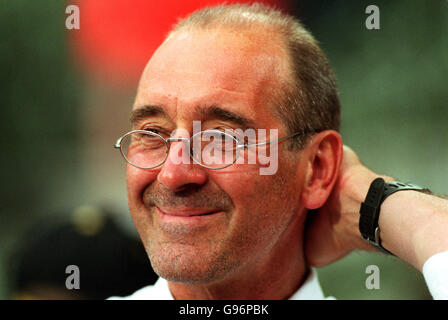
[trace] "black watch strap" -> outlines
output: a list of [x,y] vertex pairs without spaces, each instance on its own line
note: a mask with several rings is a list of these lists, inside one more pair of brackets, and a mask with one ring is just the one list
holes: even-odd
[[381,251],[388,254],[393,254],[381,246],[380,231],[378,224],[381,204],[386,198],[397,191],[406,190],[430,191],[417,185],[399,182],[391,182],[387,183],[381,178],[376,178],[371,184],[365,200],[361,205],[360,212],[359,229],[363,239],[367,241],[372,245]]

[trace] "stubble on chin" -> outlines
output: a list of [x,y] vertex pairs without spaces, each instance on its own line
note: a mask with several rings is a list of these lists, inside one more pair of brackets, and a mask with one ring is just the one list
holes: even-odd
[[181,242],[161,242],[156,239],[149,246],[147,252],[154,270],[159,276],[169,281],[193,285],[209,284],[221,280],[233,269],[239,264],[230,253],[222,250],[218,244],[205,248],[207,246]]
[[[231,222],[233,203],[230,197],[224,191],[217,187],[209,186],[201,188],[193,188],[179,192],[175,192],[165,189],[156,183],[147,187],[142,196],[142,207],[136,215],[134,220],[154,270],[158,275],[170,281],[193,284],[206,283],[225,277],[226,270],[232,269],[231,254],[231,250],[225,248],[229,245],[225,238],[228,234]],[[167,207],[178,206],[216,208],[224,210],[225,214],[219,217],[211,224],[191,226],[179,223],[163,223],[155,206]]]

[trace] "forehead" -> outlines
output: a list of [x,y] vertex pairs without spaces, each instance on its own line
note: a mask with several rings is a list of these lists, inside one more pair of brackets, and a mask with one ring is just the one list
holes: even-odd
[[284,64],[287,59],[282,59],[282,47],[279,40],[274,34],[257,32],[253,31],[242,33],[226,30],[199,30],[201,31],[177,32],[160,46],[148,63],[141,78],[134,108],[150,104],[163,105],[172,115],[186,114],[194,109],[198,105],[220,105],[232,111],[241,112],[255,120],[272,120],[272,113],[266,101],[271,100],[273,91],[278,88],[282,75],[286,73]]

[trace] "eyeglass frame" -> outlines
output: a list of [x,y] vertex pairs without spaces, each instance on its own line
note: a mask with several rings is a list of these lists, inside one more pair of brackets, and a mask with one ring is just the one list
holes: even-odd
[[[163,165],[166,161],[168,157],[169,151],[172,144],[168,142],[177,142],[184,141],[188,143],[188,152],[191,159],[197,164],[203,167],[213,170],[220,170],[228,167],[234,164],[238,159],[240,153],[239,149],[245,149],[249,147],[266,145],[270,144],[274,142],[278,142],[286,140],[298,135],[305,135],[311,133],[315,133],[318,131],[310,131],[308,130],[296,132],[290,135],[281,138],[275,139],[268,141],[259,143],[247,144],[241,144],[238,138],[234,136],[229,133],[219,130],[213,129],[208,129],[196,133],[189,138],[174,137],[165,139],[164,137],[156,133],[145,130],[132,130],[119,137],[114,145],[114,148],[119,150],[126,162],[135,167],[140,169],[149,170],[157,168]],[[225,135],[229,136],[237,142],[237,155],[233,162],[223,167],[215,168],[207,166],[195,160],[191,152],[191,140],[196,136],[205,132],[214,132]],[[123,152],[121,145],[122,140],[129,135],[133,134],[136,133],[142,133],[159,137],[164,141],[167,147],[167,155],[163,161],[156,166],[147,168],[148,167],[140,167],[130,162]]]

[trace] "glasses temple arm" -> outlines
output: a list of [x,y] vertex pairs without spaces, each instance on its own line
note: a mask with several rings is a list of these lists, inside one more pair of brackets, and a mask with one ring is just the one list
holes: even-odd
[[124,138],[122,137],[120,137],[120,139],[119,137],[114,145],[115,150],[116,149],[120,149],[122,139]]
[[246,148],[252,146],[258,146],[270,144],[274,142],[277,142],[285,140],[293,137],[297,135],[302,135],[307,133],[305,132],[297,132],[288,136],[273,140],[265,142],[250,144],[239,145],[238,147],[242,148]]

